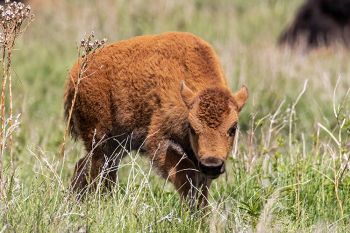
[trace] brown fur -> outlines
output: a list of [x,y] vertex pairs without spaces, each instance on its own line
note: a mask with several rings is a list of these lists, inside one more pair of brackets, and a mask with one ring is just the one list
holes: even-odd
[[[82,139],[88,152],[92,150],[91,167],[89,172],[84,164],[84,158],[78,162],[73,180],[73,189],[80,191],[96,178],[104,166],[110,168],[119,164],[125,148],[129,151],[139,149],[153,160],[155,166],[163,177],[171,181],[179,191],[182,196],[197,195],[191,187],[203,188],[201,198],[205,198],[212,178],[216,178],[218,171],[211,169],[214,162],[225,161],[233,143],[233,137],[227,134],[229,128],[237,122],[239,113],[248,97],[247,89],[243,87],[235,96],[230,92],[217,57],[210,45],[201,39],[189,33],[174,33],[137,37],[106,46],[90,56],[85,78],[81,81],[72,118],[72,134]],[[82,61],[78,61],[72,68],[65,92],[65,111],[67,116],[74,94],[74,85]],[[102,175],[108,179],[105,185],[110,186],[117,180],[116,170]],[[112,138],[96,146],[91,145],[93,140],[98,141],[104,138]],[[205,171],[199,171],[199,164],[206,168]],[[119,145],[123,144],[124,149]]]
[[218,88],[212,89],[207,89],[200,95],[200,99],[198,113],[198,119],[204,124],[211,128],[216,128],[220,125],[224,118],[228,113],[229,109],[228,105],[231,97],[229,93],[226,93],[222,90]]

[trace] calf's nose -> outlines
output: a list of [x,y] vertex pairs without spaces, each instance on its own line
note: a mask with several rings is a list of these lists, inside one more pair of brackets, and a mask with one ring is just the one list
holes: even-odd
[[200,170],[204,173],[208,175],[216,178],[217,177],[221,174],[225,172],[225,170],[224,161],[215,157],[206,157],[208,158],[201,159],[199,162]]

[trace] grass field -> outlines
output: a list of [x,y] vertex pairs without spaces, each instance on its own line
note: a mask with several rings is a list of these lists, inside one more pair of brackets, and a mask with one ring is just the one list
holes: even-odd
[[[350,154],[350,79],[349,52],[340,47],[321,49],[307,53],[301,50],[290,50],[277,47],[276,42],[279,34],[292,18],[301,1],[273,0],[179,0],[175,1],[165,0],[144,1],[138,0],[74,0],[63,0],[34,5],[35,20],[18,42],[15,49],[13,67],[15,112],[21,114],[19,127],[14,137],[15,174],[9,168],[9,156],[5,154],[6,197],[0,204],[0,232],[273,232],[346,232],[350,227],[350,174],[348,161]],[[182,203],[173,187],[157,176],[146,159],[132,153],[122,164],[119,186],[108,196],[96,192],[83,202],[78,202],[67,193],[75,162],[85,153],[80,143],[68,142],[64,161],[59,154],[65,124],[63,118],[63,90],[68,71],[77,57],[76,46],[85,33],[94,30],[98,37],[107,37],[110,42],[139,35],[158,33],[166,31],[188,31],[200,36],[212,44],[219,56],[232,89],[237,90],[243,83],[250,89],[250,100],[241,115],[238,142],[226,167],[227,173],[212,183],[210,195],[210,205],[204,210],[192,211]]]

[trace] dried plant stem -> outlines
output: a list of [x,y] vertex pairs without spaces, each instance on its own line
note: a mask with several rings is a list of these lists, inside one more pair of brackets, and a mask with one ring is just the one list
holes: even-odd
[[[0,197],[3,197],[3,173],[3,152],[5,147],[4,146],[4,142],[3,137],[4,139],[5,118],[5,97],[6,83],[7,79],[5,74],[2,81],[2,82],[1,103],[0,101],[1,113],[1,131],[0,136],[1,134],[0,140],[1,138],[0,151],[1,149],[0,154]],[[4,61],[5,53],[5,48],[3,48],[3,59],[2,61]],[[3,63],[4,71],[5,73],[5,66],[4,62]]]
[[292,105],[290,111],[291,111],[289,117],[289,138],[288,142],[289,148],[289,153],[290,155],[293,154],[292,148],[293,140],[293,127],[294,117],[296,114],[296,113],[295,109],[301,98],[304,94],[306,91],[308,85],[308,81],[307,79],[304,83],[303,89],[302,90],[299,94],[296,100]]
[[1,114],[1,130],[0,137],[1,135],[0,154],[0,196],[3,197],[3,192],[4,188],[3,183],[4,183],[3,176],[3,157],[5,146],[5,139],[4,141],[5,133],[5,96],[7,79],[6,70],[5,57],[6,59],[6,49],[7,48],[3,47],[2,52],[2,62],[4,75],[3,76],[2,85],[1,98],[0,102]]
[[[6,66],[5,60],[6,56],[6,49],[4,46],[2,51],[3,55],[2,57],[3,71],[4,72],[3,77],[2,83],[1,98],[0,107],[1,105],[1,138],[3,138],[5,133],[5,103],[6,85],[7,81]],[[3,154],[3,151],[5,147],[4,143],[2,141],[1,146],[1,154]]]
[[[87,66],[87,59],[85,58],[84,57],[81,68],[79,70],[78,78],[74,86],[75,87],[74,94],[71,105],[70,107],[68,116],[66,126],[64,133],[63,143],[62,144],[60,154],[62,159],[63,157],[64,159],[64,155],[65,145],[66,139],[68,135],[69,129],[71,126],[71,121],[72,115],[74,108],[78,92],[80,83],[84,76],[84,72]],[[74,81],[71,76],[71,81],[75,82]]]
[[[13,43],[9,49],[7,56],[6,73],[7,73],[9,84],[9,109],[10,113],[9,120],[9,127],[12,128],[13,126],[13,108],[12,89],[12,78],[10,69],[11,67],[11,61],[12,49],[14,44]],[[9,136],[9,142],[10,160],[12,170],[14,170],[14,162],[12,146],[13,139],[12,132]]]
[[[14,40],[7,46],[9,47],[4,47],[3,52],[3,61],[2,59],[4,73],[2,85],[1,102],[1,137],[6,137],[6,131],[5,127],[6,121],[6,106],[5,108],[6,100],[6,85],[8,80],[9,102],[9,109],[10,113],[9,120],[9,127],[12,128],[13,124],[13,110],[12,89],[11,66],[11,60],[12,50],[14,46]],[[9,145],[8,145],[10,153],[10,164],[12,169],[14,165],[13,163],[12,142],[12,133],[10,133],[9,136]],[[3,140],[3,142],[1,145],[1,154],[5,154],[4,153],[6,146],[6,140]]]
[[74,83],[74,94],[70,107],[68,114],[66,125],[64,133],[63,140],[61,147],[60,154],[61,159],[64,161],[65,151],[65,145],[69,130],[71,126],[71,120],[77,96],[79,89],[80,82],[89,75],[85,75],[87,69],[89,56],[90,58],[96,50],[101,47],[106,43],[106,39],[100,40],[96,40],[95,37],[94,32],[91,32],[91,34],[87,35],[87,37],[81,40],[80,44],[78,47],[78,55],[81,59],[81,64],[79,68],[77,79],[75,82],[74,77],[70,76],[70,81]]
[[[9,127],[12,128],[13,126],[13,107],[12,90],[12,80],[11,73],[8,78],[9,80],[9,104],[10,112]],[[13,140],[13,136],[11,132],[9,139],[9,146],[10,156],[11,166],[13,169],[14,165],[13,148],[12,149]]]
[[[31,12],[31,7],[19,2],[7,0],[4,5],[0,5],[0,44],[2,55],[2,60],[1,60],[3,71],[0,106],[1,118],[0,122],[1,126],[0,138],[1,142],[0,147],[0,194],[3,194],[5,183],[3,177],[3,162],[5,151],[8,147],[10,154],[10,165],[13,175],[14,173],[14,160],[12,147],[13,141],[12,134],[14,130],[13,115],[13,104],[11,68],[12,62],[12,51],[14,47],[16,39],[20,36],[32,21],[34,16]],[[9,109],[9,118],[6,118],[6,113],[7,89],[8,87]],[[18,125],[16,121],[14,125]]]

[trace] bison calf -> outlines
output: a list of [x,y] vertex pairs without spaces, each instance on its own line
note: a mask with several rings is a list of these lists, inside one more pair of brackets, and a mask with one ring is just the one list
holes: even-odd
[[[83,140],[86,150],[90,153],[76,164],[72,185],[73,190],[80,192],[99,177],[103,178],[106,188],[116,183],[119,162],[128,151],[139,150],[150,158],[162,177],[172,182],[182,197],[199,197],[201,203],[205,203],[211,181],[216,178],[225,171],[225,162],[232,149],[239,114],[248,97],[247,87],[242,87],[236,94],[232,94],[228,86],[218,59],[211,46],[201,39],[191,34],[175,32],[149,36],[142,36],[108,45],[89,55],[84,77],[80,82],[72,115],[71,134]],[[75,87],[82,61],[78,60],[71,70],[66,86],[64,103],[66,118],[69,113],[74,95]],[[88,167],[85,161],[89,161]]]

